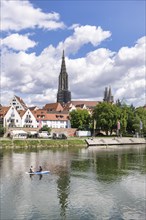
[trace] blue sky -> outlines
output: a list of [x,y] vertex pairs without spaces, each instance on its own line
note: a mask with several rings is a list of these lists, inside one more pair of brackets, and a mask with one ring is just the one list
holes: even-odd
[[81,0],[77,1],[46,1],[44,0],[40,1],[34,0],[30,1],[14,0],[13,1],[3,0],[1,14],[2,43],[1,80],[1,103],[6,106],[9,100],[14,94],[23,98],[27,105],[37,105],[41,107],[47,103],[56,102],[56,97],[58,85],[58,78],[60,70],[62,50],[65,49],[67,71],[69,76],[69,85],[73,100],[94,100],[101,101],[103,97],[104,88],[110,85],[115,99],[125,100],[127,104],[133,104],[137,106],[145,104],[145,53],[146,31],[145,27],[146,5],[145,1],[85,1]]
[[[143,1],[101,1],[87,1],[77,0],[75,1],[31,1],[36,7],[39,6],[44,11],[56,11],[60,14],[61,18],[67,26],[71,26],[73,24],[78,23],[82,25],[87,25],[85,24],[92,25],[100,26],[106,30],[110,30],[112,33],[112,41],[108,41],[107,44],[103,43],[104,46],[109,46],[113,50],[117,50],[121,47],[125,45],[130,46],[139,38],[145,34],[145,2]],[[66,37],[71,34],[68,30],[68,32],[64,32],[60,33],[60,38],[52,39],[52,42],[58,43],[58,39],[62,40],[62,37]]]

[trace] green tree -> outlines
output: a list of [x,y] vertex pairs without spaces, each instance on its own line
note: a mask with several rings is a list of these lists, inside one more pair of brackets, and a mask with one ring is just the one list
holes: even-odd
[[96,120],[96,128],[105,131],[108,136],[108,132],[110,132],[111,135],[113,131],[113,129],[116,129],[117,121],[120,118],[121,112],[119,107],[110,103],[104,102],[99,104],[95,107],[95,108],[93,112],[93,119]]
[[44,131],[48,131],[49,134],[51,132],[51,128],[46,125],[42,127],[39,131],[39,132]]
[[[130,114],[131,115],[132,115],[131,112],[131,108],[125,104],[124,104],[120,107],[121,109],[121,117],[120,115],[121,129],[122,133],[125,134],[127,133],[128,119],[129,121],[130,122],[131,120]],[[129,125],[130,130],[132,127],[130,127]],[[132,124],[130,123],[131,125],[132,126]]]
[[91,126],[91,117],[88,111],[85,108],[84,110],[78,109],[79,110],[74,110],[71,112],[70,113],[70,117],[71,127],[74,128],[78,128],[78,130],[89,130]]
[[1,125],[0,126],[0,136],[2,137],[3,136],[5,132],[5,128]]
[[[135,115],[135,120],[133,120],[135,130],[139,132],[141,132],[145,134],[146,134],[146,109],[143,108],[143,107],[140,107],[136,108],[134,113]],[[142,129],[140,129],[140,120],[142,123]],[[137,127],[136,125],[137,123]]]
[[124,102],[124,104],[120,106],[121,113],[120,117],[121,127],[121,131],[124,135],[128,133],[130,133],[130,134],[134,132],[133,122],[134,118],[134,112],[135,108],[131,105],[132,106],[127,106]]

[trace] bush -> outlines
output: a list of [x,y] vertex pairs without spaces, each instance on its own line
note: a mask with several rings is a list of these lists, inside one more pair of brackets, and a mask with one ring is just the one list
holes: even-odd
[[39,132],[46,131],[49,133],[51,132],[51,128],[46,125],[47,126],[43,126],[39,131]]
[[1,125],[0,126],[0,136],[2,137],[3,136],[5,132],[5,128]]

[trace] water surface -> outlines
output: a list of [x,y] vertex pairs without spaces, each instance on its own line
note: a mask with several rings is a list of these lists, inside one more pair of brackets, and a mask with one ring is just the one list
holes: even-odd
[[[81,149],[67,149],[61,150],[57,149],[51,150],[37,150],[30,151],[18,150],[0,151],[1,195],[1,220],[60,220],[64,219],[69,220],[126,220],[146,220],[146,147],[142,146],[132,146],[128,149],[126,146],[119,149],[100,149],[95,148]],[[24,173],[27,172],[32,164],[37,169],[40,164],[44,170],[50,170],[51,174],[42,176],[38,175],[30,176]]]

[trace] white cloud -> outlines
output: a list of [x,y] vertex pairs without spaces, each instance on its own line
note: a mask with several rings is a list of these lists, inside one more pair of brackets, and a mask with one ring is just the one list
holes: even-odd
[[145,36],[141,38],[137,41],[135,46],[130,48],[128,47],[124,47],[120,49],[116,57],[115,58],[115,62],[119,65],[124,65],[122,64],[126,65],[125,64],[130,66],[134,66],[144,64],[145,56],[145,51],[146,47],[145,42],[146,42],[146,38]]
[[100,27],[93,26],[87,25],[83,26],[75,26],[73,35],[67,38],[66,39],[65,41],[60,43],[58,47],[59,48],[64,48],[68,53],[73,52],[71,53],[75,53],[84,45],[90,43],[94,46],[97,46],[103,41],[111,36],[111,32],[109,31],[105,31]]
[[[76,59],[71,59],[66,56],[66,65],[69,78],[69,88],[72,94],[72,99],[101,100],[103,99],[104,87],[111,85],[115,99],[126,99],[127,104],[144,105],[145,73],[145,63],[144,61],[145,51],[144,47],[145,43],[145,37],[138,39],[138,40],[133,47],[122,47],[117,53],[105,48],[98,48],[88,53],[83,57]],[[69,55],[79,50],[83,46],[90,42],[94,46],[99,45],[104,40],[110,37],[111,33],[108,31],[103,31],[100,27],[88,26],[75,27],[73,35],[67,37],[64,41],[59,43],[56,48],[51,45],[44,49],[41,54],[37,56],[35,53],[27,54],[26,51],[22,51],[18,52],[10,51],[6,48],[2,51],[2,64],[1,85],[3,90],[3,94],[6,94],[5,91],[13,90],[16,95],[25,94],[24,101],[30,105],[37,104],[41,106],[49,102],[55,102],[57,93],[58,83],[58,78],[60,71],[61,63],[62,49],[65,48],[65,54]],[[3,39],[3,45],[4,44],[14,49],[19,49],[24,50],[32,44],[26,36],[15,34]],[[12,41],[13,37],[21,40],[24,39],[28,42],[26,48],[21,47],[21,43],[17,45]]]
[[15,1],[8,0],[4,0],[2,1],[1,2],[1,30],[4,31],[11,31],[9,30],[19,31],[23,29],[29,28],[33,28],[37,27],[38,28],[42,28],[51,30],[60,28],[64,28],[65,26],[63,22],[59,21],[60,17],[59,14],[54,12],[50,13],[45,13],[39,8],[34,8],[32,4],[28,1],[27,0],[23,1],[19,0]]
[[71,30],[76,28],[80,26],[79,24],[74,24],[72,25],[67,29]]
[[[23,34],[15,33],[28,28],[31,34],[31,28],[35,34],[35,28],[51,30],[62,29],[66,27],[60,19],[59,13],[54,12],[48,13],[44,12],[39,8],[34,7],[28,0],[23,1],[21,0],[10,1],[12,0],[3,0],[1,3],[1,30],[10,34],[1,40],[2,49],[1,70],[1,98],[2,104],[8,104],[8,101],[14,94],[22,97],[27,104],[32,105],[38,105],[42,106],[49,102],[55,102],[57,93],[58,83],[58,77],[60,72],[62,51],[65,48],[66,64],[69,80],[69,88],[72,94],[72,99],[101,100],[103,99],[103,93],[106,86],[111,86],[115,99],[125,99],[128,105],[132,103],[136,106],[145,104],[145,73],[146,69],[145,62],[145,46],[146,38],[145,36],[137,40],[137,42],[131,47],[121,47],[117,53],[106,48],[99,48],[100,43],[111,37],[111,31],[106,31],[99,27],[88,25],[73,24],[67,29],[74,33],[61,41],[55,46],[50,45],[46,48],[37,56],[35,52],[28,54],[27,51],[30,47],[35,49],[37,43],[29,38],[29,34],[21,35]],[[69,56],[76,53],[87,44],[91,44],[94,48],[94,49],[78,59],[71,59]]]
[[36,42],[29,39],[27,35],[22,35],[15,33],[17,34],[12,34],[1,40],[1,45],[8,46],[6,47],[16,50],[20,51],[19,50],[27,51],[26,50],[35,46],[36,44]]

